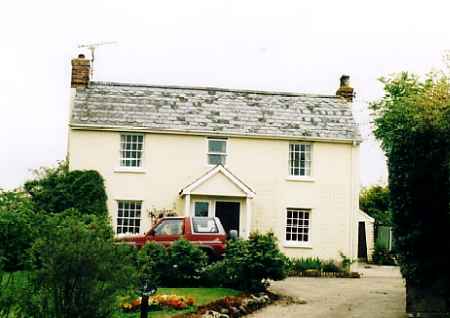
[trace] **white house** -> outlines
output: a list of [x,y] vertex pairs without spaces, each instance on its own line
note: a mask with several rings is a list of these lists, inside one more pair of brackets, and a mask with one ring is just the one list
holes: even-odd
[[171,211],[180,215],[216,216],[221,219],[226,230],[236,229],[241,237],[247,237],[251,231],[273,231],[279,239],[279,244],[288,256],[317,256],[323,258],[337,258],[340,250],[349,257],[357,257],[359,170],[359,149],[360,137],[352,115],[351,104],[353,90],[348,83],[348,77],[343,76],[337,95],[320,95],[198,87],[186,87],[94,82],[89,80],[90,63],[83,55],[72,61],[72,94],[68,154],[70,169],[96,169],[104,177],[108,196],[108,207],[116,233],[143,233],[151,227],[152,215]]

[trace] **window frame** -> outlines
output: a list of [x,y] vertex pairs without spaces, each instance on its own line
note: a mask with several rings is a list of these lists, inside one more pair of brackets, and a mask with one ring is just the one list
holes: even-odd
[[[313,143],[309,142],[297,141],[290,141],[288,147],[288,179],[293,180],[308,180],[313,181],[314,164],[313,166],[314,158],[314,148]],[[306,154],[306,146],[309,147],[309,160],[306,160],[306,155],[304,160],[305,164],[303,168],[305,174],[301,175],[300,173],[301,169],[301,163],[303,161],[299,158],[299,167],[295,167],[291,164],[295,161],[291,159],[291,147],[296,145],[300,146],[298,152],[300,157],[301,150],[300,149],[302,145],[305,146],[305,150],[304,153]],[[294,174],[293,171],[298,168],[299,173],[298,175]],[[309,167],[307,167],[306,162],[309,162]],[[306,174],[306,170],[309,171],[309,174]]]
[[[287,207],[284,212],[284,224],[283,237],[284,247],[288,247],[312,248],[312,221],[313,209],[309,208]],[[288,240],[287,237],[288,231],[287,233],[288,223],[288,212],[299,212],[308,213],[308,224],[307,229],[308,241],[291,240],[293,239]],[[299,219],[301,219],[297,218],[297,223]],[[304,223],[305,218],[303,218]]]
[[[228,138],[208,137],[207,138],[206,146],[207,148],[207,153],[206,157],[207,165],[210,166],[215,166],[218,164],[211,164],[209,160],[209,156],[212,155],[219,155],[224,157],[224,161],[222,165],[224,166],[227,164],[227,160],[229,153],[229,147]],[[221,141],[225,143],[225,152],[210,152],[209,149],[209,142],[212,141]]]
[[[130,171],[137,170],[142,170],[144,169],[145,147],[145,134],[139,133],[135,133],[125,132],[119,134],[119,170],[132,170]],[[131,136],[142,137],[142,145],[141,150],[137,150],[130,149],[132,150],[127,150],[122,148],[122,136]],[[132,158],[122,157],[123,152],[127,152],[125,151],[132,151],[130,152],[137,151],[135,152],[140,151],[140,158]],[[140,163],[140,165],[134,166],[132,166],[122,165],[123,162],[129,161],[133,161],[133,159],[137,159],[135,160]],[[126,142],[125,145],[127,144]]]
[[[143,200],[116,200],[117,204],[116,215],[116,224],[115,231],[117,235],[130,234],[137,235],[141,233],[142,224],[143,218],[142,219],[143,204]],[[123,208],[121,212],[121,206],[120,208],[121,203],[123,204],[127,203],[128,204],[135,204],[133,205],[139,204],[140,206],[139,213],[139,217],[136,217],[136,212],[138,211],[136,208],[132,210],[130,208],[126,209],[127,211]],[[123,229],[125,227],[131,227],[139,229],[137,232],[124,232]],[[133,219],[133,224],[132,226],[128,224],[125,226],[123,221],[126,219],[128,222]],[[130,215],[131,212],[134,212],[134,216],[132,218]],[[139,220],[139,224],[140,225],[136,226],[136,220]],[[119,212],[123,213],[121,217]],[[126,217],[125,214],[126,211],[128,215]],[[119,220],[121,220],[121,224],[119,225]],[[119,226],[121,230],[119,233]]]

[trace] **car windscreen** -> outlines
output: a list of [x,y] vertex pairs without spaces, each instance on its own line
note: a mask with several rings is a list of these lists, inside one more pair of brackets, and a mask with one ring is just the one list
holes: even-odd
[[194,218],[192,219],[193,229],[195,233],[219,233],[219,230],[214,219],[214,218],[201,217],[199,218]]

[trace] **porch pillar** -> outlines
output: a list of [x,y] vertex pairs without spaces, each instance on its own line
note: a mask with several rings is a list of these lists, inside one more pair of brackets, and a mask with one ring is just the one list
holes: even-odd
[[251,203],[252,205],[251,199],[248,197],[246,197],[246,238],[248,239],[250,235],[251,230],[252,218],[252,208]]
[[185,197],[185,209],[184,207],[185,216],[189,216],[190,214],[190,194],[186,194]]

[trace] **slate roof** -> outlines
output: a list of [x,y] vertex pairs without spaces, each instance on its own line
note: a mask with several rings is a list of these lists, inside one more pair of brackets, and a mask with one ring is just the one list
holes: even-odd
[[353,118],[350,103],[343,99],[334,95],[314,95],[291,93],[192,87],[162,86],[100,82],[91,82],[87,88],[77,90],[74,100],[70,122],[72,127],[84,126],[98,128],[110,128],[122,130],[133,129],[168,132],[179,132],[218,135],[256,136],[282,138],[316,139],[361,140]]

